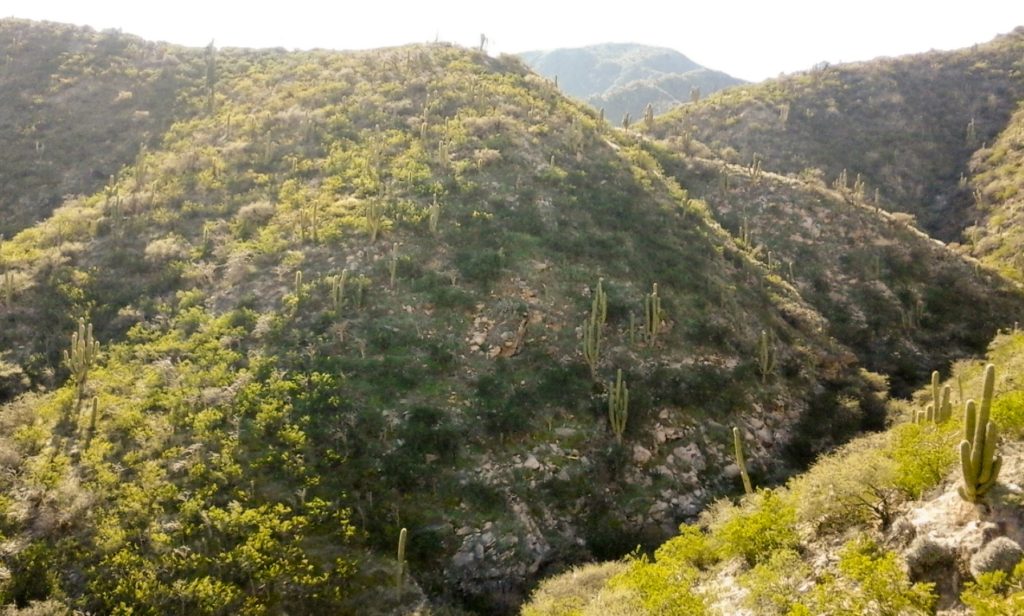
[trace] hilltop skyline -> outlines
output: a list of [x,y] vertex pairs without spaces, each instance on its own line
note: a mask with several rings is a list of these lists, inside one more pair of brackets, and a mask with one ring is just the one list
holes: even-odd
[[527,0],[515,4],[515,10],[499,12],[494,7],[458,0],[435,3],[380,2],[369,5],[329,7],[307,0],[290,2],[286,11],[272,7],[244,5],[236,2],[206,3],[188,0],[166,6],[140,5],[119,0],[84,4],[57,0],[9,0],[3,16],[88,25],[99,30],[113,28],[145,38],[201,47],[214,40],[217,46],[352,49],[364,49],[438,40],[471,47],[479,46],[481,33],[488,37],[487,50],[493,54],[581,46],[607,42],[629,42],[675,49],[701,64],[753,82],[808,68],[820,62],[851,62],[938,49],[952,49],[984,42],[1024,24],[1024,5],[1000,0],[983,0],[970,4],[970,12],[956,2],[861,3],[853,12],[822,11],[820,3],[792,0],[769,5],[745,1],[696,6],[654,2],[625,17],[619,12],[598,12],[590,5],[578,2],[553,4]]

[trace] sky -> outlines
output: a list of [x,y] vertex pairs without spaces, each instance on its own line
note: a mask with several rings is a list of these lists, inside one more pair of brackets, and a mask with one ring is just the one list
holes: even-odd
[[984,42],[1024,24],[1024,0],[923,1],[919,0],[869,0],[834,2],[827,0],[689,0],[604,3],[550,0],[457,0],[412,2],[391,0],[298,0],[276,1],[175,0],[156,2],[141,0],[0,0],[0,15],[118,29],[144,38],[201,47],[213,40],[217,46],[361,49],[440,40],[467,46],[479,46],[481,33],[487,35],[489,53],[508,53],[610,42],[631,42],[674,48],[702,65],[753,81],[806,69],[819,62],[841,63],[941,49],[954,49]]

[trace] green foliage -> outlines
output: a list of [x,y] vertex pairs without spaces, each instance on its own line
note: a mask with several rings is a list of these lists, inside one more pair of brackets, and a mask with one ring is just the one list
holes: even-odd
[[751,566],[770,558],[775,551],[795,548],[798,542],[796,527],[796,507],[783,492],[761,489],[745,500],[740,508],[726,512],[712,523],[711,531],[721,555],[729,557],[741,557]]
[[931,614],[936,598],[931,583],[910,583],[897,554],[882,548],[869,538],[861,536],[846,543],[840,552],[837,574],[827,576],[792,608],[790,613],[795,615],[856,616],[869,613],[881,616],[898,616],[912,614]]
[[743,604],[756,614],[782,616],[790,613],[797,603],[806,581],[811,575],[812,571],[801,559],[798,553],[790,550],[780,550],[773,553],[769,559],[755,566],[740,577],[739,582],[747,591]]
[[960,597],[961,601],[978,616],[1002,616],[1010,614],[1018,614],[1024,612],[1024,560],[1015,567],[1012,573],[1008,574],[1004,571],[997,571],[980,574],[976,581],[967,583]]
[[887,446],[882,453],[895,463],[893,485],[910,498],[920,498],[926,491],[939,484],[946,476],[957,460],[956,442],[959,437],[957,429],[950,425],[938,426],[932,425],[900,424],[891,430]]
[[998,442],[998,429],[995,423],[989,420],[994,392],[995,376],[995,366],[989,363],[985,369],[982,399],[979,407],[973,400],[968,400],[965,406],[965,411],[963,433],[964,437],[959,448],[963,483],[958,492],[964,500],[974,503],[984,496],[995,484],[1002,462],[1002,457],[995,453]]
[[661,614],[686,614],[696,616],[702,616],[711,613],[704,598],[693,590],[699,577],[699,570],[687,563],[666,558],[659,560],[656,556],[653,561],[644,555],[630,557],[626,570],[610,579],[607,586],[612,590],[621,589],[631,591],[637,594],[644,613]]

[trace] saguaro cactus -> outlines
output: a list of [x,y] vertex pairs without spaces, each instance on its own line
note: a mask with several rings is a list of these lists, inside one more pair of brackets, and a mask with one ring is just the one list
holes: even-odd
[[404,585],[404,580],[407,566],[405,556],[408,531],[403,527],[400,532],[397,554],[397,564],[396,587],[400,594]]
[[603,278],[599,278],[593,297],[590,314],[583,326],[583,341],[582,350],[584,358],[591,370],[592,377],[596,375],[596,371],[600,355],[601,336],[602,328],[606,320],[607,312],[607,298],[603,288]]
[[772,343],[771,336],[767,330],[762,330],[759,343],[758,363],[760,370],[762,379],[762,383],[766,383],[769,375],[774,371],[775,365],[775,357],[774,346]]
[[649,344],[653,346],[660,331],[664,314],[661,307],[661,302],[658,293],[658,286],[655,282],[652,286],[652,292],[645,296],[644,309],[644,332]]
[[745,459],[743,452],[741,434],[739,428],[733,427],[732,431],[733,435],[735,455],[746,494],[752,494],[753,490],[751,482],[746,468]]
[[77,330],[71,335],[71,350],[65,350],[63,355],[65,363],[68,367],[76,383],[76,414],[80,412],[89,371],[98,356],[100,345],[98,341],[94,340],[92,324],[80,318]]
[[609,383],[609,394],[608,407],[609,421],[617,442],[621,444],[628,417],[629,390],[622,378],[622,371],[620,368],[617,372],[616,381]]
[[336,312],[340,310],[344,303],[344,293],[348,275],[348,270],[344,269],[341,274],[332,278],[331,295],[330,295],[333,307]]
[[965,406],[964,437],[959,446],[963,484],[959,489],[960,496],[966,501],[974,503],[984,496],[995,484],[1002,462],[1002,457],[995,454],[998,440],[998,430],[996,424],[989,420],[995,380],[995,366],[989,363],[985,368],[983,392],[980,406],[970,399]]

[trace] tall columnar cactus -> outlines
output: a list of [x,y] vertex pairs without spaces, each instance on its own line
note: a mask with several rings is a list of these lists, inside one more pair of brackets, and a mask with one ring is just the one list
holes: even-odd
[[610,425],[617,442],[621,444],[628,417],[629,390],[622,378],[622,370],[618,369],[615,382],[609,382],[608,412]]
[[393,243],[389,258],[389,288],[394,290],[395,286],[397,273],[398,255],[398,243]]
[[938,371],[933,371],[931,383],[932,402],[927,405],[924,411],[919,411],[916,416],[916,423],[922,424],[927,423],[933,423],[937,424],[942,423],[950,419],[952,414],[951,389],[949,385],[940,388],[940,376]]
[[607,314],[607,298],[603,288],[603,278],[599,278],[593,297],[590,314],[583,325],[583,341],[582,350],[584,358],[591,370],[592,377],[595,376],[600,357],[601,337],[602,330]]
[[758,362],[762,379],[762,383],[766,383],[768,376],[775,370],[775,352],[772,337],[767,330],[762,330],[759,343]]
[[989,419],[994,390],[995,376],[995,366],[990,364],[985,367],[982,401],[979,407],[972,399],[965,404],[964,437],[959,446],[963,484],[959,489],[960,496],[966,501],[973,503],[978,502],[995,484],[1002,462],[1002,457],[995,454],[998,440],[998,430],[996,424]]
[[333,308],[337,312],[343,307],[344,301],[344,295],[348,274],[348,270],[344,269],[341,274],[332,278],[331,295],[330,295]]
[[653,129],[654,125],[654,114],[653,105],[649,102],[645,108],[644,117],[645,126],[649,130]]
[[301,271],[295,271],[294,280],[294,293],[296,300],[296,308],[300,304],[302,299],[303,283],[303,275]]
[[437,232],[440,213],[440,205],[437,198],[436,192],[433,197],[433,201],[430,207],[428,221],[429,229],[432,234],[436,234]]
[[655,344],[664,316],[661,306],[661,302],[658,292],[658,286],[655,282],[652,286],[652,292],[645,296],[644,309],[644,332],[648,342],[652,346]]
[[407,565],[405,556],[407,539],[408,534],[407,529],[403,527],[400,532],[397,553],[397,564],[396,587],[400,594],[404,585],[404,581]]
[[86,323],[85,319],[79,319],[77,331],[71,335],[71,350],[65,350],[63,355],[65,363],[68,367],[76,383],[76,416],[80,412],[88,377],[89,371],[98,356],[100,345],[93,337],[93,328],[91,323]]
[[383,226],[383,204],[381,199],[377,197],[371,197],[365,202],[364,211],[371,243],[375,242]]
[[732,431],[733,435],[735,455],[737,463],[742,480],[745,492],[748,495],[753,493],[753,488],[747,470],[742,445],[741,433],[738,427],[733,427]]
[[14,285],[13,274],[9,271],[5,271],[3,282],[3,294],[5,307],[9,309],[13,305]]

